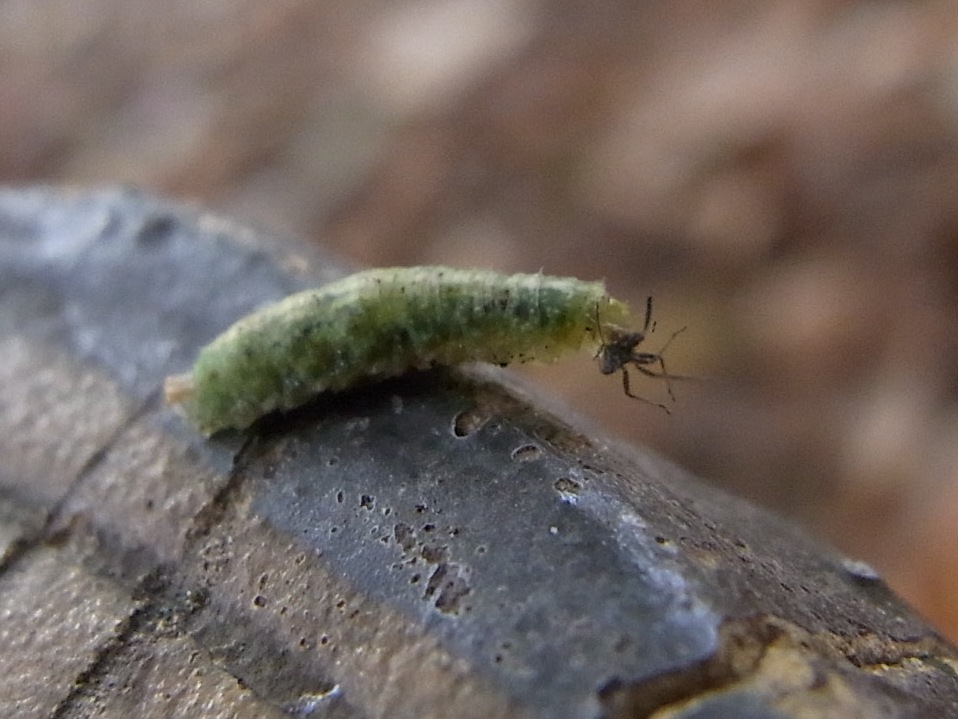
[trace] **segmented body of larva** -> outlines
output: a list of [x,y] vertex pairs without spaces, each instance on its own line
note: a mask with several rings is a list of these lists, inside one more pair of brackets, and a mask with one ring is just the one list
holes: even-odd
[[[428,267],[365,270],[314,290],[301,292],[243,318],[202,350],[190,374],[168,377],[164,388],[167,402],[178,407],[192,425],[207,436],[223,428],[244,428],[269,411],[297,407],[321,392],[347,389],[363,379],[395,376],[413,370],[477,360],[502,364],[532,360],[553,361],[563,352],[587,346],[599,347],[600,370],[607,375],[632,364],[647,375],[667,377],[660,354],[634,351],[648,329],[652,304],[649,300],[643,331],[628,332],[629,312],[626,305],[608,295],[602,283],[534,274],[503,275],[492,271]],[[660,364],[662,373],[651,372],[645,365]],[[625,390],[629,395],[628,378],[624,373]]]

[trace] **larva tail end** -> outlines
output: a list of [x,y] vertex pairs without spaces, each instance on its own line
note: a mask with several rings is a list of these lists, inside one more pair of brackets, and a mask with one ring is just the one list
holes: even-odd
[[166,403],[170,405],[181,405],[192,397],[195,393],[195,384],[191,374],[181,374],[165,377],[163,390]]

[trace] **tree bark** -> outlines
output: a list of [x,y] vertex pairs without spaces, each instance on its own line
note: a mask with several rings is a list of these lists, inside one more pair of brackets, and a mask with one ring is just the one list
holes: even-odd
[[545,412],[503,373],[480,369],[428,372],[324,397],[293,413],[268,417],[249,431],[201,438],[161,402],[162,379],[189,367],[199,347],[252,308],[341,274],[344,268],[305,245],[284,244],[216,216],[128,191],[74,192],[40,188],[0,193],[0,633],[0,715],[23,717],[840,717],[958,716],[958,654],[893,595],[870,569],[818,545],[786,522],[708,487],[645,449],[621,447],[576,429],[574,420]]

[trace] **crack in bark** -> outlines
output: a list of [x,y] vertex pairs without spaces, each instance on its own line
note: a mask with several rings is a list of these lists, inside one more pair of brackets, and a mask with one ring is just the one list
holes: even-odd
[[[951,654],[940,640],[933,636],[906,642],[883,639],[874,633],[853,637],[809,632],[779,617],[761,615],[727,622],[721,627],[719,648],[711,658],[682,670],[632,682],[614,678],[599,690],[599,700],[608,719],[649,719],[667,708],[703,699],[711,695],[740,691],[765,698],[771,703],[801,704],[805,700],[819,702],[822,695],[847,694],[863,707],[882,703],[886,697],[861,696],[847,681],[857,672],[867,673],[897,667],[907,671],[916,670],[910,662],[916,660],[932,670],[956,675],[956,668],[940,657]],[[841,716],[842,707],[832,698],[837,716]]]

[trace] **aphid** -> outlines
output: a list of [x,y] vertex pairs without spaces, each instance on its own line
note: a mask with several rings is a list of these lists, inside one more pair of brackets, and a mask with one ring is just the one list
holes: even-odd
[[363,380],[396,376],[411,370],[476,361],[503,364],[533,360],[552,361],[565,351],[594,345],[602,374],[622,371],[625,394],[642,400],[630,391],[627,365],[653,377],[669,378],[661,353],[637,351],[651,324],[651,297],[647,303],[644,324],[641,331],[629,331],[629,307],[606,294],[603,283],[533,274],[502,275],[491,271],[428,267],[365,270],[317,289],[301,292],[243,318],[202,350],[190,374],[167,377],[164,388],[167,403],[177,406],[191,424],[207,436],[223,428],[244,428],[269,411],[295,408],[321,392],[347,389]]

